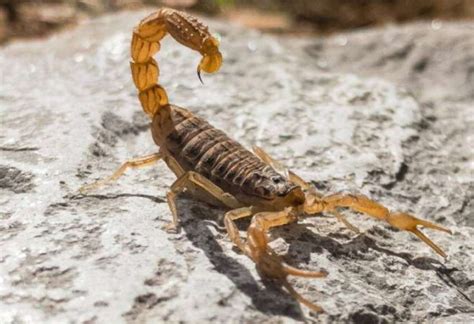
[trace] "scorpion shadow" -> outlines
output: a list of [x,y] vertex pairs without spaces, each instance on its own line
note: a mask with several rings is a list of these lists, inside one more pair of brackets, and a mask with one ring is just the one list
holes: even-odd
[[365,253],[370,249],[392,256],[400,258],[406,261],[408,265],[424,271],[433,271],[448,286],[457,290],[460,295],[469,303],[474,304],[467,294],[463,292],[461,286],[452,275],[455,272],[460,270],[456,268],[449,268],[441,262],[431,257],[415,257],[411,254],[406,252],[395,252],[389,249],[379,246],[375,240],[365,234],[359,234],[353,237],[347,243],[341,243],[337,240],[327,236],[323,236],[312,230],[308,229],[308,224],[294,223],[286,226],[286,228],[276,228],[273,233],[275,237],[282,237],[289,246],[288,251],[283,257],[284,260],[291,264],[295,265],[308,264],[311,258],[311,253],[321,253],[325,250],[330,253],[332,257],[338,258],[342,257],[363,260],[368,256]]
[[[184,231],[186,236],[192,243],[196,247],[204,251],[204,252],[216,270],[229,278],[239,290],[251,298],[252,303],[257,309],[263,313],[271,315],[282,315],[290,317],[296,320],[304,321],[304,316],[298,302],[290,295],[276,282],[263,279],[263,289],[256,281],[249,270],[244,266],[231,257],[226,256],[226,253],[216,239],[216,235],[209,229],[210,223],[217,227],[215,218],[210,214],[206,204],[180,198],[178,201],[178,210],[181,227]],[[220,232],[224,233],[226,232],[219,229]],[[227,303],[223,299],[222,304]],[[182,204],[186,201],[186,205]]]

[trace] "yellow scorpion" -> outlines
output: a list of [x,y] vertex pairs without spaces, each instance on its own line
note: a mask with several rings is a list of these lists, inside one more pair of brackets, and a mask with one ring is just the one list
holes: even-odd
[[[128,169],[152,164],[162,159],[177,177],[167,194],[167,199],[173,218],[168,228],[178,230],[179,222],[175,199],[180,192],[187,191],[200,200],[229,209],[224,218],[225,226],[231,240],[242,252],[255,262],[257,268],[262,275],[278,280],[298,301],[315,311],[322,313],[323,309],[297,293],[287,280],[288,275],[317,278],[326,277],[325,271],[315,272],[298,269],[286,264],[268,245],[267,231],[274,227],[296,222],[303,217],[324,213],[331,214],[353,231],[359,232],[337,209],[348,208],[385,222],[398,229],[411,232],[444,258],[446,254],[416,227],[421,226],[450,233],[448,229],[434,223],[420,219],[406,213],[394,212],[363,195],[345,194],[338,193],[325,196],[317,192],[314,187],[273,159],[260,148],[254,147],[253,153],[186,109],[170,104],[165,89],[158,84],[159,68],[152,56],[160,50],[160,40],[169,33],[178,42],[200,53],[202,58],[197,68],[198,76],[203,71],[209,73],[218,71],[222,63],[222,56],[218,49],[219,42],[209,33],[208,28],[191,15],[171,9],[163,8],[142,20],[133,32],[131,47],[131,70],[134,82],[139,92],[138,96],[144,111],[151,119],[151,129],[154,142],[160,147],[157,153],[127,161],[110,178],[82,187],[82,191],[88,190],[117,179]],[[242,238],[234,221],[246,217],[253,217],[245,239]]]

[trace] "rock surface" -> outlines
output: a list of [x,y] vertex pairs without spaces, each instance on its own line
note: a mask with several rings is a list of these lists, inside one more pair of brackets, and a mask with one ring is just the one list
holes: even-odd
[[[272,245],[289,263],[307,269],[326,269],[330,275],[324,280],[293,279],[296,289],[325,309],[326,314],[312,314],[272,282],[262,281],[250,260],[237,252],[221,230],[223,211],[183,197],[178,204],[183,227],[181,234],[168,234],[163,228],[171,218],[164,196],[174,178],[162,162],[155,167],[129,172],[116,184],[82,196],[76,192],[81,185],[108,175],[125,159],[156,151],[130,77],[128,63],[130,31],[145,11],[103,17],[46,40],[14,43],[0,50],[1,85],[0,102],[0,322],[76,322],[80,323],[129,322],[238,322],[349,321],[369,323],[404,321],[472,322],[474,293],[473,282],[472,147],[472,85],[474,53],[467,51],[473,40],[473,24],[452,24],[435,33],[428,24],[385,30],[367,31],[324,40],[276,38],[220,22],[210,22],[211,28],[221,34],[225,63],[220,74],[205,77],[205,86],[201,86],[194,73],[199,57],[170,39],[165,40],[158,56],[162,78],[172,102],[191,109],[248,146],[258,144],[325,192],[345,190],[362,192],[394,209],[408,211],[453,229],[453,236],[429,231],[428,235],[450,255],[446,263],[415,238],[357,214],[346,213],[364,233],[355,235],[329,216],[318,216],[272,231]],[[426,58],[421,64],[413,59],[423,51]],[[406,89],[394,83],[407,80]]]

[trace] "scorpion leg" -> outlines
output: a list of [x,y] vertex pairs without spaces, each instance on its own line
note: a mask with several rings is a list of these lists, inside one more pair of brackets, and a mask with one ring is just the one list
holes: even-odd
[[173,230],[177,231],[179,226],[176,204],[176,199],[177,195],[187,189],[191,189],[198,188],[210,194],[213,198],[230,208],[236,208],[242,205],[231,195],[227,193],[203,176],[193,171],[187,171],[172,184],[171,189],[167,194],[167,199],[173,218],[172,223],[166,228],[169,230]]
[[234,209],[225,214],[224,219],[225,226],[229,236],[231,240],[241,251],[245,253],[245,247],[242,241],[240,236],[239,231],[234,221],[235,220],[251,216],[254,214],[251,207],[244,207],[240,208]]
[[95,189],[106,184],[116,180],[125,173],[126,170],[130,168],[138,168],[148,166],[153,164],[160,160],[163,157],[161,153],[156,153],[142,157],[136,158],[129,160],[124,163],[110,176],[105,179],[99,180],[93,183],[82,186],[79,190],[82,194],[90,190]]
[[285,264],[281,259],[268,245],[268,241],[267,232],[270,228],[287,224],[297,220],[297,216],[290,208],[277,212],[261,212],[254,215],[247,232],[247,239],[244,244],[241,239],[236,226],[234,220],[252,215],[252,207],[245,207],[228,212],[225,217],[226,227],[233,242],[249,257],[256,263],[257,270],[266,277],[279,280],[285,287],[293,297],[314,311],[319,312],[323,312],[322,308],[312,303],[296,292],[287,279],[287,275],[292,275],[304,277],[320,278],[328,276],[326,272],[315,272],[298,269]]
[[440,255],[445,258],[447,257],[443,250],[422,233],[417,227],[422,226],[433,229],[446,232],[452,234],[450,230],[434,223],[417,218],[407,213],[396,213],[390,212],[387,208],[363,195],[341,194],[333,194],[319,199],[315,199],[312,204],[305,205],[305,213],[312,214],[322,212],[337,212],[337,208],[349,208],[353,210],[367,215],[374,218],[385,221],[397,229],[404,230],[412,233],[424,242]]
[[173,172],[177,177],[178,178],[180,178],[185,172],[183,169],[175,159],[170,155],[167,154],[163,156],[163,159],[167,165]]
[[349,229],[357,234],[361,233],[360,232],[360,231],[357,227],[353,225],[346,219],[344,215],[342,215],[339,211],[335,210],[333,210],[328,213],[331,213],[333,215]]

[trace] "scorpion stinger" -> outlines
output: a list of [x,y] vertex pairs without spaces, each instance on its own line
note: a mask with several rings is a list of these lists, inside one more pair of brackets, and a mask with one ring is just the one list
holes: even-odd
[[198,77],[202,85],[203,84],[204,86],[204,83],[202,79],[200,70],[198,68],[197,73]]

